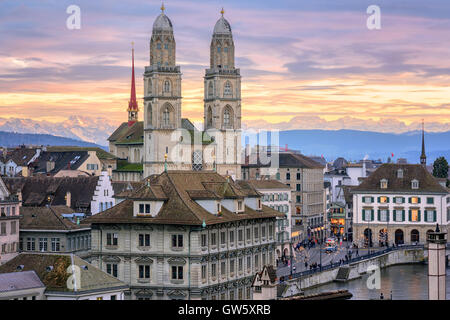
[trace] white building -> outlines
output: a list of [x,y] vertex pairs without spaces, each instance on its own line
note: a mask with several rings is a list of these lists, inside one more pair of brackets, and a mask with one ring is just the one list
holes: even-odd
[[115,203],[114,195],[114,191],[112,186],[111,177],[109,176],[107,171],[102,171],[99,177],[96,188],[92,197],[91,204],[91,214],[94,215],[100,212],[112,207]]
[[425,243],[427,232],[434,230],[436,224],[440,225],[442,230],[447,231],[450,218],[450,202],[448,190],[441,185],[426,169],[423,165],[403,164],[384,164],[373,173],[358,186],[352,188],[353,200],[353,221],[354,241],[364,244],[370,239],[375,246],[386,242],[400,244],[417,243]]

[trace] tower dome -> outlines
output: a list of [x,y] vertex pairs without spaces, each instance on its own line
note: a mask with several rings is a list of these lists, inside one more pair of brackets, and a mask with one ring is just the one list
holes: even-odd
[[221,12],[220,12],[222,16],[221,17],[216,23],[215,25],[213,34],[216,35],[232,35],[231,27],[229,23],[224,17],[224,9],[222,8]]
[[153,25],[153,31],[166,31],[173,32],[173,27],[171,22],[169,18],[163,13],[161,13],[156,19]]
[[214,34],[219,34],[230,35],[232,34],[231,29],[231,27],[228,21],[222,16],[216,23],[214,29]]

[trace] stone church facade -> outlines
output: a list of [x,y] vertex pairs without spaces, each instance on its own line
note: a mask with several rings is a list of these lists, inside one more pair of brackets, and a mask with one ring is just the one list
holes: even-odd
[[164,12],[164,6],[161,13],[154,22],[150,43],[150,65],[145,67],[144,84],[143,121],[138,121],[138,108],[133,109],[133,123],[124,124],[109,139],[112,152],[125,144],[127,148],[132,141],[132,147],[139,150],[140,156],[126,155],[127,162],[142,164],[143,177],[161,173],[165,170],[214,170],[220,174],[230,176],[234,179],[240,179],[241,173],[241,81],[240,70],[235,67],[234,43],[230,23],[222,15],[215,25],[210,47],[210,67],[205,70],[204,83],[204,120],[203,131],[196,128],[188,119],[182,118],[182,75],[180,66],[176,64],[176,44],[172,22]]

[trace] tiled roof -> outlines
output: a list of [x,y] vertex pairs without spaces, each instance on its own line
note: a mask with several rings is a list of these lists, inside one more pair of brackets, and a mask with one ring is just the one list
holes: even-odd
[[145,182],[134,182],[122,181],[118,181],[116,182],[112,182],[112,186],[114,193],[114,197],[119,198],[125,198],[131,195],[132,192],[137,189],[141,187],[144,183]]
[[[260,211],[256,211],[246,206],[244,212],[237,214],[229,211],[224,207],[222,207],[222,215],[215,215],[210,213],[197,203],[195,198],[200,195],[204,198],[212,199],[221,198],[241,198],[248,194],[233,181],[211,171],[168,171],[159,175],[155,175],[150,178],[150,186],[158,187],[167,197],[158,214],[154,217],[133,217],[133,200],[127,199],[113,207],[84,220],[85,223],[146,223],[188,225],[201,225],[204,220],[206,224],[213,224],[250,219],[261,218],[265,218],[284,217],[285,215],[266,206]],[[131,198],[138,199],[137,195],[143,194],[143,189],[139,189],[130,195]],[[155,191],[145,184],[142,188],[150,188],[151,194]],[[161,198],[159,194],[153,199],[157,200]],[[193,195],[194,199],[190,196]]]
[[[90,204],[98,183],[99,176],[59,177],[38,176],[36,177],[30,177],[2,178],[10,191],[13,193],[22,192],[23,206],[42,206],[48,204],[53,206],[62,205],[66,205],[66,195],[68,191],[71,193],[71,207],[75,210],[79,208],[90,208]],[[50,202],[47,201],[50,196]]]
[[[315,161],[310,158],[298,153],[274,153],[270,156],[270,160],[278,155],[278,166],[281,168],[296,168],[317,169],[323,169],[324,167],[323,165]],[[268,163],[262,163],[258,157],[257,163],[255,164],[250,163],[241,165],[244,167],[271,167],[271,161]],[[253,154],[249,158],[250,161],[252,161]]]
[[20,229],[25,230],[72,230],[81,228],[80,226],[74,223],[69,220],[62,217],[62,214],[71,213],[75,211],[70,208],[65,206],[33,207],[26,207],[22,206],[20,210]]
[[257,189],[291,189],[291,187],[290,187],[285,184],[284,184],[277,180],[249,180],[245,181],[239,181],[238,184],[242,185],[247,183]]
[[119,137],[115,140],[115,144],[120,144],[124,145],[129,144],[143,144],[144,125],[144,121],[139,121],[132,124],[134,125],[129,126],[127,125],[123,130]]
[[8,152],[5,156],[4,163],[5,163],[10,160],[14,161],[15,164],[19,166],[26,166],[31,159],[36,155],[36,148],[18,148]]
[[[394,164],[390,163],[388,164],[384,164],[377,169],[368,177],[362,181],[360,185],[355,187],[352,192],[366,191],[381,192],[428,192],[447,193],[446,189],[440,185],[438,181],[421,165],[417,164]],[[414,179],[419,181],[419,189],[412,189],[412,185],[411,183]],[[386,189],[381,189],[381,185],[380,180],[385,179],[388,181]],[[403,170],[403,178],[398,178],[397,175],[399,169]]]
[[[14,272],[20,275],[27,271],[34,270],[46,287],[47,291],[68,292],[73,292],[75,290],[67,287],[67,281],[71,274],[67,272],[68,267],[72,264],[70,255],[60,254],[21,253],[17,256],[6,263],[0,266],[0,273],[9,273]],[[77,293],[82,294],[83,291],[100,290],[105,289],[124,288],[128,287],[124,283],[97,268],[73,254],[73,264],[80,268],[80,274],[81,278],[78,287]],[[23,269],[18,269],[18,266],[23,266]]]
[[352,186],[341,186],[342,189],[344,193],[344,198],[346,203],[353,203],[353,197],[352,190],[356,187]]
[[88,147],[68,146],[50,146],[48,147],[47,148],[47,152],[57,152],[78,151],[95,151],[98,158],[102,160],[107,160],[109,159],[112,160],[117,158],[112,154],[98,147]]
[[34,271],[25,271],[20,273],[15,272],[5,273],[0,273],[0,292],[6,292],[22,290],[40,288],[45,288],[45,286]]
[[[79,168],[86,160],[89,156],[88,151],[77,150],[79,151],[54,151],[56,152],[46,151],[42,152],[40,156],[33,164],[34,169],[34,173],[53,174],[58,172],[63,169],[70,169],[75,170]],[[54,168],[49,172],[47,172],[47,162],[54,162]]]

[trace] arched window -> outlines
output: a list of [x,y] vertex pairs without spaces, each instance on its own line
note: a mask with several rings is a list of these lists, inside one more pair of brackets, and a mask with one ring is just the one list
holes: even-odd
[[213,97],[213,82],[211,82],[213,81],[209,82],[208,91],[208,97]]
[[170,92],[171,90],[170,85],[170,81],[168,80],[167,79],[164,83],[164,92]]
[[228,80],[225,84],[224,89],[224,96],[232,96],[232,87],[230,82]]
[[212,126],[212,111],[210,106],[209,105],[207,112],[207,126],[208,128]]
[[165,107],[165,108],[163,112],[163,124],[164,126],[168,126],[170,123],[170,111],[168,107]]
[[233,125],[233,114],[232,110],[230,106],[226,106],[223,115],[223,123],[224,127],[232,127]]

